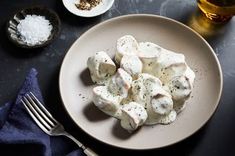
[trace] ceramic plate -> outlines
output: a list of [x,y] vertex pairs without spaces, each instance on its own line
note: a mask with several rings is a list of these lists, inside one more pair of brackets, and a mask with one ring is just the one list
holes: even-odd
[[[67,112],[77,125],[84,131],[91,136],[107,144],[123,148],[140,150],[158,148],[170,145],[178,142],[188,137],[193,134],[203,126],[210,118],[215,111],[218,105],[222,90],[222,74],[220,65],[218,60],[212,49],[206,41],[195,32],[186,26],[174,20],[154,15],[129,15],[111,19],[95,26],[82,35],[72,46],[69,50],[63,62],[60,73],[59,84],[62,101]],[[106,115],[96,108],[92,102],[92,89],[95,85],[91,81],[86,63],[87,58],[95,54],[95,52],[103,50],[113,57],[116,49],[115,48],[117,39],[126,34],[133,35],[139,41],[148,41],[153,42],[167,49],[177,52],[183,53],[189,66],[193,69],[196,74],[195,85],[191,96],[187,103],[186,109],[178,115],[176,121],[169,125],[165,125],[145,126],[136,132],[131,134],[121,128],[119,121]]]
[[63,3],[67,10],[74,14],[78,16],[85,17],[92,17],[100,15],[104,13],[109,10],[112,6],[114,2],[114,0],[102,0],[102,2],[94,8],[88,11],[86,10],[80,10],[74,5],[80,0],[63,0]]

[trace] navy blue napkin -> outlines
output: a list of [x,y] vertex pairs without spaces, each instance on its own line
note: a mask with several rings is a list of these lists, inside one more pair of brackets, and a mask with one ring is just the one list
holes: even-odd
[[0,109],[0,153],[6,155],[21,155],[28,156],[26,155],[43,156],[49,156],[53,155],[60,156],[79,156],[84,155],[83,152],[70,142],[71,141],[62,137],[53,137],[49,136],[45,133],[39,128],[28,114],[20,100],[22,96],[29,92],[33,92],[40,101],[43,101],[37,78],[37,73],[36,69],[32,68],[27,76],[23,85],[17,96],[16,100],[13,102],[9,102],[1,106]]

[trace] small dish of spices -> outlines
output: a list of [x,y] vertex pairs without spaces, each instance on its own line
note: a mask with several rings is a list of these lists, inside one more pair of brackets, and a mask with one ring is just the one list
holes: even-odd
[[27,8],[21,10],[14,15],[7,23],[7,35],[10,41],[11,41],[17,46],[22,48],[26,48],[30,49],[42,47],[47,45],[53,41],[58,35],[60,31],[60,27],[61,23],[59,18],[57,14],[53,11],[45,7],[41,6],[37,6],[33,7]]
[[85,17],[94,17],[102,14],[109,10],[112,6],[114,2],[114,0],[63,0],[63,3],[67,10],[74,14],[78,16]]

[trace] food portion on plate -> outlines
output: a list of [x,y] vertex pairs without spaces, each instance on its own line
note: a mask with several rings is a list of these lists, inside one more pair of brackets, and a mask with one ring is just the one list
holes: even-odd
[[103,51],[95,53],[95,55],[88,58],[87,65],[90,71],[91,78],[94,83],[99,84],[93,90],[93,102],[103,112],[120,120],[121,126],[130,132],[135,130],[144,125],[165,124],[169,124],[176,120],[177,114],[185,108],[185,102],[189,97],[192,91],[195,75],[191,68],[187,65],[184,55],[170,51],[150,42],[142,42],[138,43],[134,37],[130,35],[125,35],[117,40],[117,47],[114,59],[116,63]]
[[100,84],[104,84],[110,77],[116,73],[116,66],[115,64],[109,56],[105,52],[102,51],[95,53],[95,55],[87,59],[87,65],[90,71],[91,78],[94,83]]

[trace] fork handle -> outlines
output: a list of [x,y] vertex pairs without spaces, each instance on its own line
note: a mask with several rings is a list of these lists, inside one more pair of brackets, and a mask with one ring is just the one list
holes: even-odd
[[93,150],[89,148],[85,148],[84,153],[88,156],[98,156],[98,154],[93,151]]
[[66,136],[75,142],[79,147],[83,149],[84,153],[88,156],[98,156],[98,154],[91,149],[83,145],[83,144],[70,134],[66,132],[62,134],[65,136]]

